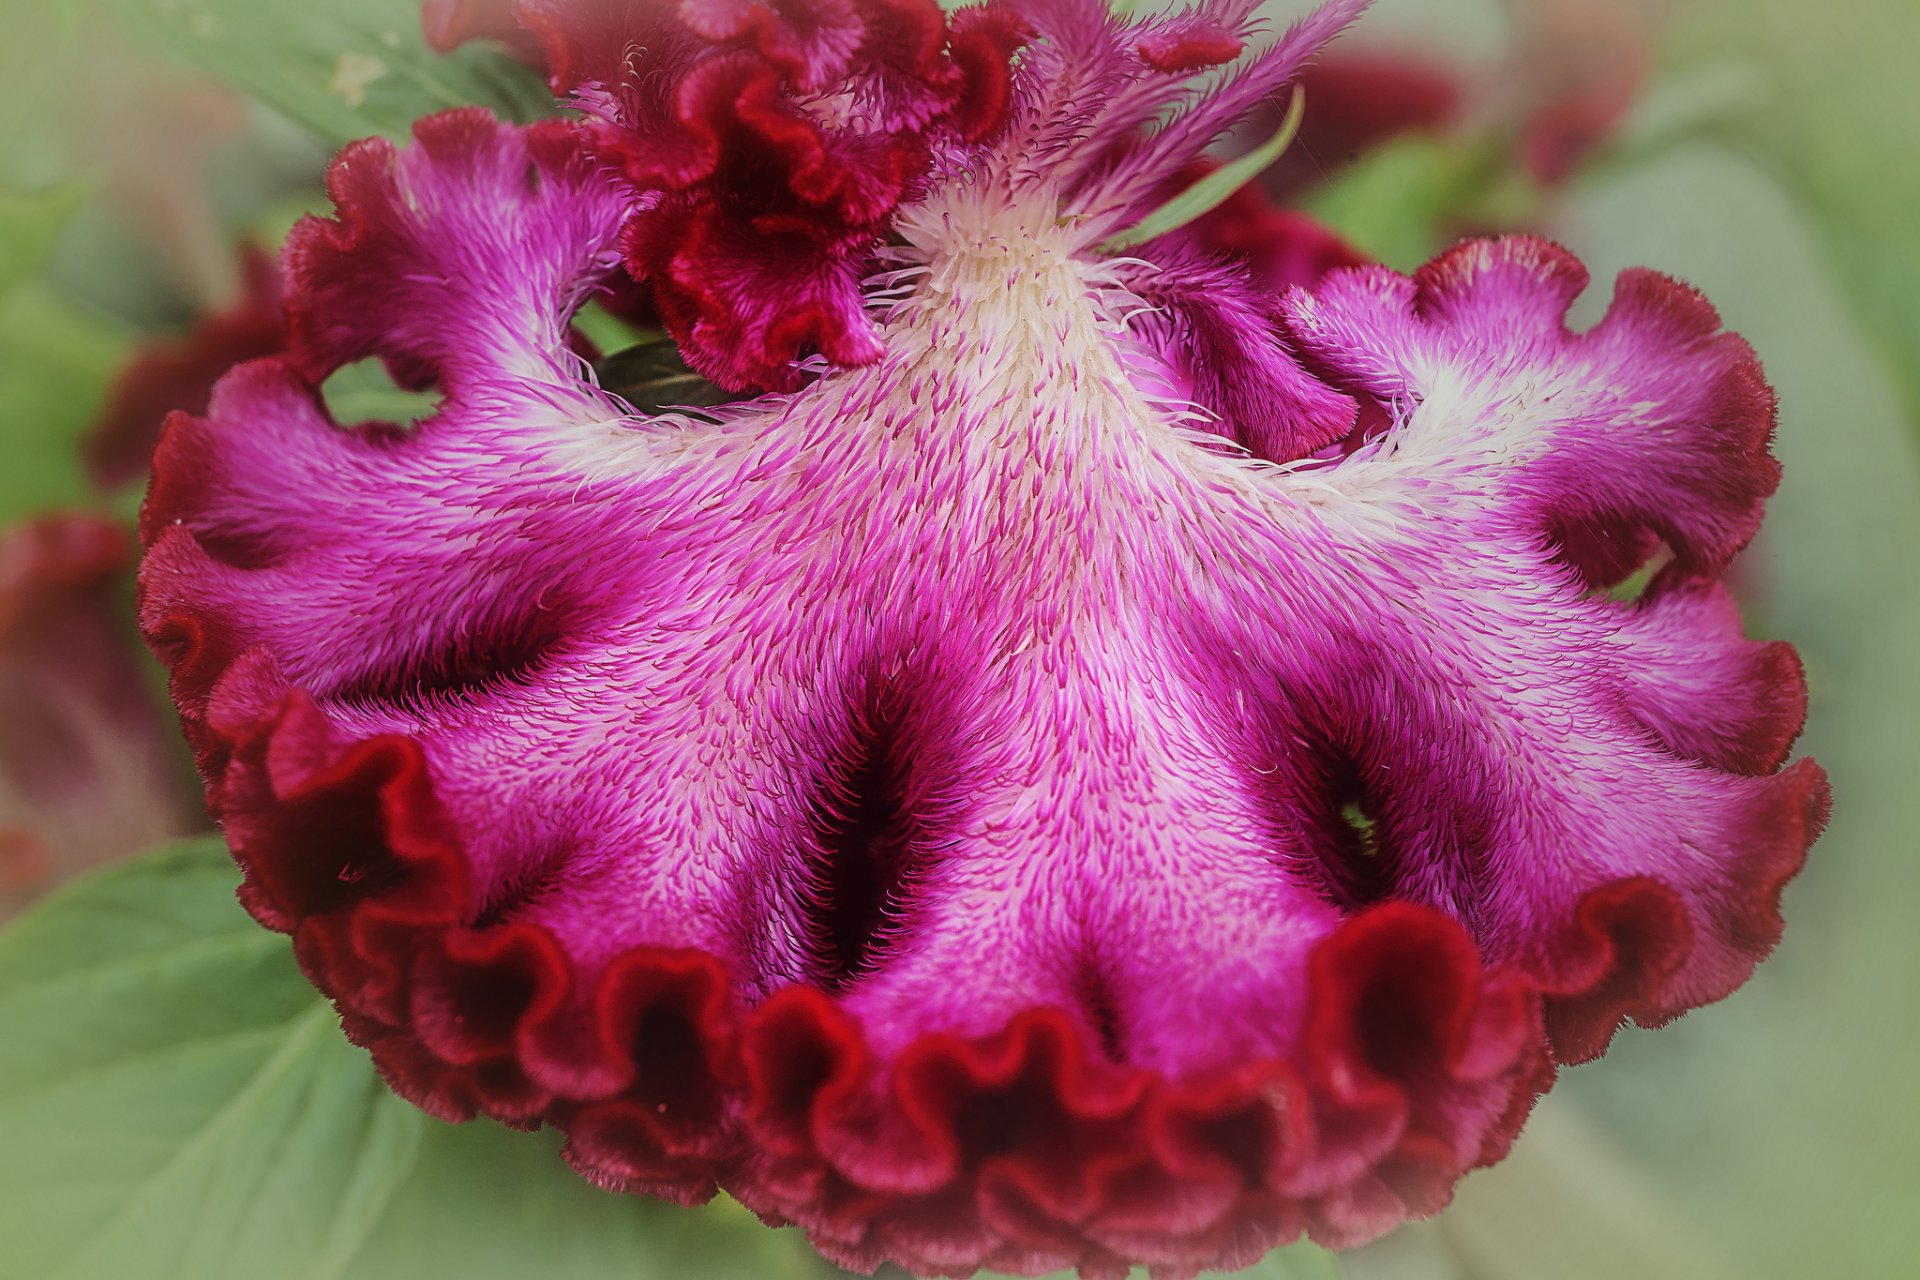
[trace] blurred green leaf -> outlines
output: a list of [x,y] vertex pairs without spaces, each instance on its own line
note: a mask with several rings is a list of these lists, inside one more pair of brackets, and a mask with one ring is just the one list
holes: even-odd
[[1441,246],[1441,225],[1447,208],[1456,201],[1463,179],[1451,148],[1436,139],[1408,139],[1386,145],[1362,157],[1307,197],[1308,210],[1367,256],[1406,270],[1430,258]]
[[0,447],[7,459],[0,471],[0,528],[38,510],[85,505],[94,501],[92,486],[83,469],[77,443],[98,412],[128,343],[124,332],[76,308],[36,280],[0,298]]
[[1337,1255],[1304,1241],[1273,1252],[1252,1268],[1232,1274],[1240,1280],[1342,1280],[1346,1271]]
[[538,74],[485,44],[472,44],[441,57],[428,48],[421,33],[419,0],[112,0],[136,31],[146,32],[163,47],[222,82],[279,111],[331,145],[375,134],[404,138],[416,118],[458,106],[483,105],[509,120],[526,121],[555,113],[552,97]]
[[71,84],[62,77],[69,72],[75,48],[80,45],[93,15],[85,2],[47,3],[42,0],[0,0],[0,77],[0,182],[33,188],[58,178],[66,132],[49,124],[49,106],[64,91],[71,92]]
[[418,1163],[342,1280],[416,1280],[443,1275],[468,1280],[613,1280],[825,1280],[837,1274],[792,1229],[768,1229],[735,1202],[723,1199],[694,1211],[602,1192],[565,1168],[552,1138],[518,1134],[485,1122],[456,1127],[429,1120]]
[[1568,1073],[1503,1164],[1470,1177],[1440,1219],[1353,1258],[1356,1280],[1528,1280],[1565,1276],[1770,1280],[1907,1274],[1920,1243],[1913,1202],[1920,1189],[1920,1096],[1911,1087],[1920,985],[1920,938],[1910,926],[1920,869],[1912,854],[1913,725],[1920,716],[1920,667],[1911,656],[1920,621],[1920,483],[1897,389],[1837,283],[1814,219],[1768,172],[1724,147],[1696,143],[1596,173],[1569,193],[1576,247],[1597,277],[1590,304],[1604,301],[1614,271],[1645,264],[1699,285],[1760,353],[1783,409],[1775,449],[1786,472],[1760,540],[1740,564],[1754,632],[1792,639],[1807,664],[1812,705],[1804,746],[1834,777],[1835,819],[1785,899],[1789,925],[1782,948],[1734,998],[1655,1033],[1623,1032],[1604,1061]]
[[1912,66],[1920,47],[1920,6],[1909,0],[1833,0],[1816,6],[1801,0],[1700,0],[1682,11],[1673,40],[1679,59],[1712,60],[1736,51],[1757,61],[1772,78],[1758,106],[1721,133],[1789,179],[1856,314],[1866,322],[1870,340],[1881,346],[1906,395],[1909,427],[1920,425],[1920,235],[1915,232],[1915,210],[1920,207],[1920,161],[1915,158],[1914,139],[1920,132],[1920,96],[1914,92]]
[[1413,136],[1384,144],[1307,194],[1306,208],[1364,254],[1397,269],[1411,271],[1438,253],[1463,229],[1527,225],[1539,218],[1540,191],[1508,161],[1499,138],[1460,139]]
[[89,486],[81,468],[75,443],[101,403],[105,385],[125,345],[120,334],[83,314],[56,296],[42,278],[58,237],[84,201],[84,188],[70,183],[31,195],[0,192],[0,444],[10,457],[0,473],[0,528],[38,509],[82,504],[89,499]]
[[1679,275],[1706,291],[1731,327],[1753,342],[1782,401],[1775,450],[1785,474],[1760,539],[1739,570],[1752,598],[1753,630],[1794,641],[1809,671],[1810,713],[1802,750],[1820,760],[1834,779],[1834,819],[1784,900],[1789,925],[1781,948],[1737,997],[1656,1034],[1623,1036],[1604,1063],[1572,1073],[1563,1088],[1593,1107],[1639,1159],[1655,1195],[1678,1202],[1695,1228],[1725,1248],[1743,1277],[1904,1275],[1920,1251],[1920,1221],[1911,1210],[1920,1188],[1920,1095],[1910,1086],[1920,1016],[1920,936],[1911,928],[1920,864],[1913,856],[1914,722],[1920,715],[1920,666],[1912,658],[1920,621],[1920,478],[1897,384],[1838,282],[1815,214],[1753,160],[1719,146],[1696,144],[1582,186],[1575,194],[1582,253],[1602,282],[1617,268],[1640,263]]
[[409,391],[397,385],[378,358],[369,358],[342,366],[326,379],[321,389],[323,397],[336,422],[346,425],[368,422],[385,422],[403,426],[431,416],[439,405],[440,397],[432,391]]
[[40,273],[50,256],[59,233],[84,201],[85,190],[75,183],[31,194],[0,191],[0,300],[4,300],[18,287]]
[[419,1114],[390,1094],[337,1032],[331,1011],[300,977],[284,941],[258,929],[232,901],[232,868],[218,844],[205,841],[132,863],[59,895],[0,936],[0,1023],[9,1030],[0,1058],[0,1205],[10,1274],[25,1280],[257,1280],[261,1277],[314,1280],[339,1276],[412,1162],[422,1126]]

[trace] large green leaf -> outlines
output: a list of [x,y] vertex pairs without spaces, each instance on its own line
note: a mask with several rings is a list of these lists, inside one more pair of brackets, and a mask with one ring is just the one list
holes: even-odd
[[1794,641],[1807,665],[1812,706],[1802,747],[1834,777],[1834,821],[1784,900],[1789,926],[1781,949],[1737,998],[1657,1034],[1625,1037],[1606,1063],[1572,1075],[1570,1091],[1608,1120],[1684,1214],[1728,1249],[1740,1274],[1759,1277],[1905,1274],[1920,1251],[1920,1222],[1911,1209],[1920,1190],[1920,1097],[1911,1086],[1911,1064],[1920,1045],[1920,937],[1911,926],[1920,866],[1913,854],[1914,721],[1920,714],[1920,666],[1912,659],[1920,622],[1920,483],[1897,384],[1835,277],[1815,217],[1763,169],[1721,148],[1696,145],[1599,181],[1578,193],[1584,252],[1598,273],[1643,262],[1698,284],[1758,350],[1782,399],[1776,450],[1786,474],[1742,575],[1752,587],[1754,629]]
[[[108,871],[51,898],[0,935],[0,1183],[0,1272],[10,1280],[409,1280],[446,1275],[468,1280],[609,1280],[824,1280],[837,1274],[792,1230],[769,1230],[731,1200],[690,1211],[601,1192],[566,1169],[551,1138],[512,1133],[488,1123],[452,1127],[427,1118],[389,1093],[295,966],[285,939],[259,929],[232,900],[237,875],[218,840],[187,844]],[[1242,1274],[1254,1280],[1339,1280],[1338,1260],[1309,1246],[1295,1246]]]
[[288,116],[326,142],[337,144],[376,133],[403,137],[417,117],[454,107],[481,104],[512,120],[528,120],[553,111],[553,102],[539,76],[493,48],[476,43],[441,57],[428,48],[421,33],[419,0],[111,0],[135,27],[206,73]]
[[68,890],[0,935],[0,1106],[0,1238],[6,1241],[8,1274],[24,1280],[326,1280],[341,1275],[412,1163],[423,1125],[419,1114],[389,1093],[339,1034],[330,1010],[300,977],[284,941],[251,923],[232,900],[232,866],[216,846],[199,843],[143,860]]
[[519,1134],[488,1124],[452,1126],[429,1120],[417,1164],[346,1274],[345,1280],[416,1280],[444,1276],[468,1280],[718,1280],[828,1280],[839,1273],[819,1259],[794,1230],[769,1230],[735,1202],[722,1199],[695,1211],[602,1192],[564,1167],[552,1139]]
[[1755,109],[1723,131],[1788,178],[1851,305],[1867,325],[1867,338],[1891,355],[1890,370],[1904,383],[1910,427],[1920,427],[1920,325],[1914,301],[1920,294],[1920,235],[1915,234],[1915,209],[1920,206],[1920,166],[1912,145],[1920,126],[1920,97],[1913,92],[1912,64],[1920,45],[1920,6],[1909,0],[1833,0],[1816,6],[1804,0],[1700,0],[1681,7],[1674,40],[1682,57],[1713,58],[1734,50],[1756,61],[1771,78]]

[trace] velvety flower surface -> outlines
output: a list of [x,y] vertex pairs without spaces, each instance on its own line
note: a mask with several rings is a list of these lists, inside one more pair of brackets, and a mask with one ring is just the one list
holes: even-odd
[[[1778,473],[1767,451],[1774,404],[1752,353],[1689,288],[1647,272],[1624,275],[1604,321],[1575,333],[1564,319],[1586,273],[1537,239],[1468,243],[1411,278],[1377,267],[1316,268],[1287,294],[1185,232],[1107,253],[1214,137],[1287,80],[1358,8],[1337,3],[1261,50],[1237,2],[1173,20],[1118,18],[1091,0],[1031,0],[1003,121],[943,161],[887,215],[887,273],[861,286],[871,323],[855,360],[813,360],[802,388],[691,415],[638,416],[592,381],[567,340],[572,311],[631,259],[632,225],[687,189],[607,170],[595,124],[509,128],[471,111],[423,120],[410,147],[359,143],[333,169],[334,220],[304,222],[286,252],[291,352],[231,372],[205,415],[170,422],[144,517],[143,609],[259,920],[282,931],[396,1089],[437,1114],[564,1128],[571,1162],[601,1184],[694,1201],[722,1187],[849,1266],[1114,1276],[1144,1262],[1162,1279],[1243,1264],[1302,1232],[1345,1246],[1442,1206],[1462,1171],[1498,1158],[1559,1066],[1599,1054],[1624,1018],[1655,1024],[1735,989],[1780,935],[1779,898],[1825,816],[1825,780],[1810,762],[1781,769],[1805,708],[1793,651],[1747,640],[1718,575],[1755,530]],[[337,366],[373,355],[444,400],[414,429],[331,421],[315,388]],[[794,6],[712,5],[806,74],[842,56],[825,27],[783,27]],[[1638,601],[1603,590],[1658,553],[1669,563]]]

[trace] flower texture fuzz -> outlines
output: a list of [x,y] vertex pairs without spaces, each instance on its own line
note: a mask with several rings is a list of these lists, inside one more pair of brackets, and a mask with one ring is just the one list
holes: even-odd
[[[1142,1263],[1163,1280],[1246,1263],[1301,1232],[1342,1247],[1441,1207],[1463,1170],[1499,1158],[1559,1065],[1596,1056],[1626,1017],[1653,1024],[1734,990],[1780,934],[1779,897],[1825,815],[1825,780],[1810,762],[1781,768],[1804,711],[1793,651],[1748,641],[1718,576],[1755,530],[1778,473],[1767,452],[1773,402],[1752,353],[1693,291],[1649,272],[1624,275],[1605,320],[1578,334],[1563,319],[1586,276],[1566,253],[1531,238],[1467,244],[1411,278],[1359,265],[1281,294],[1182,231],[1108,255],[1184,166],[1353,15],[1337,3],[1221,77],[1200,65],[1251,34],[1238,3],[1173,20],[1120,19],[1089,0],[1032,0],[1004,127],[890,219],[892,272],[867,283],[877,357],[709,414],[641,416],[596,386],[568,345],[571,312],[623,263],[624,227],[651,208],[563,122],[516,130],[469,111],[423,120],[410,147],[350,147],[330,179],[338,217],[303,223],[286,252],[291,352],[236,368],[204,414],[171,420],[144,518],[143,612],[260,921],[282,931],[396,1090],[438,1115],[561,1127],[569,1161],[597,1183],[691,1202],[722,1188],[850,1267],[1118,1276]],[[337,366],[373,355],[444,401],[414,429],[332,422],[315,388]],[[1600,591],[1657,552],[1670,561],[1641,600]]]

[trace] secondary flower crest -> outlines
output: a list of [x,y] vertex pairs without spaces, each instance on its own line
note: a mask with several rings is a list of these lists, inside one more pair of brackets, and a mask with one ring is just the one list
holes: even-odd
[[428,32],[443,47],[475,34],[504,37],[524,54],[529,35],[549,70],[552,84],[597,119],[591,145],[646,198],[628,222],[622,245],[633,275],[650,283],[653,303],[692,366],[732,390],[795,389],[802,380],[795,359],[818,352],[840,366],[871,363],[881,352],[878,330],[867,315],[859,283],[873,271],[872,253],[902,203],[923,193],[936,166],[949,169],[1001,124],[1010,99],[1010,57],[1024,35],[1021,22],[1006,8],[975,6],[948,17],[936,0],[518,0],[510,4],[429,6]]
[[[1811,762],[1781,769],[1805,706],[1792,649],[1747,641],[1718,575],[1755,530],[1778,473],[1767,452],[1774,403],[1751,352],[1692,290],[1648,272],[1623,276],[1605,320],[1578,334],[1564,320],[1586,274],[1565,252],[1531,238],[1466,244],[1413,277],[1351,265],[1283,294],[1185,231],[1108,253],[1215,136],[1286,81],[1359,7],[1334,3],[1222,77],[1206,69],[1255,35],[1242,2],[1166,20],[1118,17],[1093,0],[1029,0],[1005,117],[885,215],[887,273],[865,283],[874,351],[790,392],[694,414],[638,415],[596,385],[569,345],[568,324],[659,206],[596,158],[598,125],[505,126],[470,110],[421,121],[411,147],[359,143],[333,169],[334,220],[302,223],[286,251],[290,353],[232,371],[204,416],[175,415],[155,459],[141,605],[259,920],[281,931],[395,1088],[435,1114],[564,1128],[569,1161],[599,1183],[691,1201],[722,1187],[850,1267],[1118,1276],[1142,1263],[1163,1279],[1245,1264],[1299,1233],[1347,1246],[1442,1206],[1463,1171],[1499,1157],[1559,1065],[1598,1055],[1624,1018],[1655,1024],[1735,989],[1779,936],[1778,899],[1825,816],[1825,781]],[[444,398],[414,429],[332,422],[315,387],[338,366],[374,355]],[[724,5],[764,61],[797,6]],[[1658,553],[1670,561],[1638,601],[1602,591]],[[810,27],[790,70],[850,55]]]

